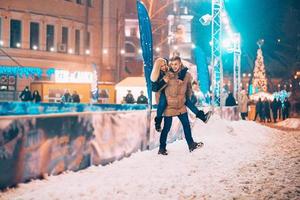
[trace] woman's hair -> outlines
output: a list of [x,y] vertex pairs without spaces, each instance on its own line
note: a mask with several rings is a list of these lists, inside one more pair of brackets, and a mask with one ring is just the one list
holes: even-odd
[[156,59],[154,63],[153,69],[152,70],[150,78],[152,82],[158,81],[157,80],[158,78],[160,73],[160,69],[162,64],[167,63],[167,60],[163,58],[160,58],[160,57]]

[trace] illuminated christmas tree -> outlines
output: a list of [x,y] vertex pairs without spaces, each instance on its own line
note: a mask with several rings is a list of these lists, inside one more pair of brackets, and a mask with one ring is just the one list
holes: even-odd
[[256,43],[258,44],[259,48],[257,51],[257,57],[255,61],[255,65],[254,69],[252,82],[253,90],[254,93],[260,92],[262,91],[267,92],[267,82],[265,69],[261,46],[263,45],[264,40],[260,40]]

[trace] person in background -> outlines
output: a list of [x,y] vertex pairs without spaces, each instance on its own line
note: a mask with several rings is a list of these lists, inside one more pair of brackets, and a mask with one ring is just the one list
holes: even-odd
[[248,104],[249,100],[248,98],[245,90],[242,90],[239,96],[238,102],[239,112],[240,110],[242,120],[246,120],[246,118],[248,114]]
[[235,106],[236,105],[236,101],[232,93],[229,93],[228,97],[226,99],[225,106]]
[[128,92],[125,98],[126,103],[129,104],[134,104],[135,102],[135,100],[131,92],[131,90],[128,90]]
[[37,103],[41,102],[41,97],[38,91],[36,90],[35,89],[32,95],[32,102],[33,100],[36,104]]
[[263,116],[262,115],[262,111],[263,107],[262,109],[263,105],[260,97],[257,103],[256,102],[255,116],[253,121],[257,121],[256,120],[258,114],[260,118],[260,121],[264,120],[262,118]]
[[65,103],[70,102],[72,102],[72,99],[71,95],[68,90],[65,90],[65,92],[61,99],[61,102]]
[[32,100],[31,91],[30,91],[28,86],[27,85],[21,93],[19,97],[21,100],[21,101],[25,102],[30,101]]
[[264,121],[267,120],[267,122],[271,122],[270,106],[270,104],[267,98],[265,98],[263,104],[264,117]]
[[74,90],[72,96],[72,102],[76,103],[80,103],[80,98],[78,94],[77,95],[77,91]]
[[122,97],[121,104],[126,104],[126,97],[124,97],[126,96]]
[[287,119],[288,117],[289,119],[289,113],[291,105],[290,102],[289,102],[287,97],[286,97],[283,104],[283,113],[282,111],[283,116],[283,120]]
[[277,100],[278,114],[278,119],[280,120],[282,116],[281,117],[282,113],[282,103],[279,97]]
[[275,124],[277,121],[277,116],[278,108],[278,104],[276,99],[275,97],[271,104],[272,113],[274,122]]
[[137,100],[137,104],[148,104],[148,100],[146,96],[144,96],[144,92],[142,91],[141,90],[140,95]]

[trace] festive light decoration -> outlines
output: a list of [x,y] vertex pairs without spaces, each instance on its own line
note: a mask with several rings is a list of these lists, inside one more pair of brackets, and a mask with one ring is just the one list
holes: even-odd
[[286,97],[287,99],[291,94],[291,92],[287,92],[286,90],[281,90],[281,91],[273,93],[273,97],[280,100],[282,103]]
[[19,76],[21,78],[25,76],[27,78],[37,76],[37,77],[41,77],[42,73],[42,69],[37,67],[28,67],[10,66],[0,66],[0,74],[12,75]]
[[257,51],[257,57],[255,63],[255,68],[254,68],[252,84],[253,84],[254,92],[258,92],[262,91],[267,92],[267,82],[265,69],[263,56],[262,54],[261,45],[259,45],[259,49]]
[[54,68],[50,68],[48,69],[47,69],[46,73],[47,77],[49,77],[50,79],[51,75],[55,74],[55,69]]

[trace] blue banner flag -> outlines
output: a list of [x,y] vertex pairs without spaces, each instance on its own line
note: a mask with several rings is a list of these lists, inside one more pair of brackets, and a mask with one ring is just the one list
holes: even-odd
[[210,84],[208,67],[206,63],[206,59],[204,51],[199,47],[197,47],[194,49],[195,55],[195,59],[197,67],[197,70],[198,84],[200,84],[200,89],[202,93],[206,95],[209,92]]
[[137,2],[137,10],[139,23],[140,37],[140,41],[144,63],[144,72],[146,81],[149,103],[150,107],[152,104],[152,97],[151,82],[150,77],[153,66],[153,52],[152,33],[151,24],[149,16],[147,10],[142,2],[138,1]]

